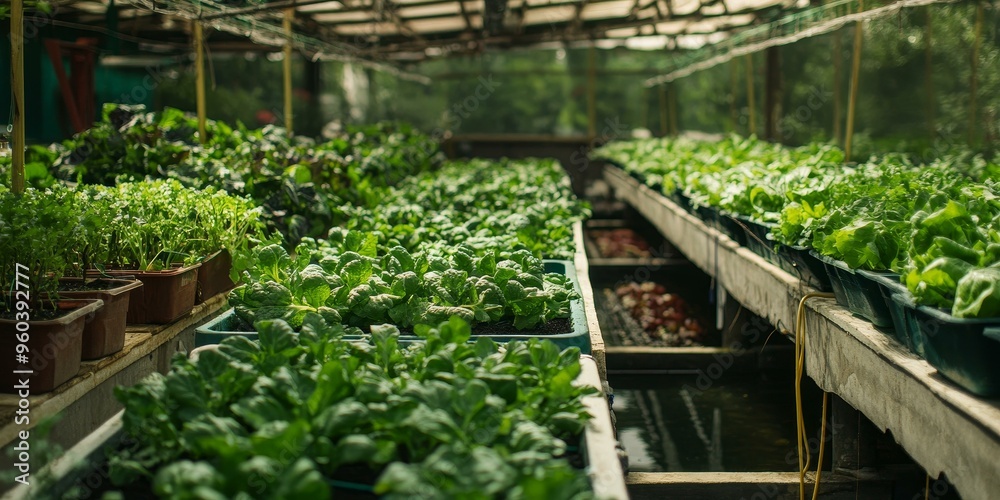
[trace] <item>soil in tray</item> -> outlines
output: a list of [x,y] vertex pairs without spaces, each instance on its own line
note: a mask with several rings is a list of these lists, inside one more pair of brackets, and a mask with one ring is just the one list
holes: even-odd
[[[791,376],[735,375],[699,382],[698,375],[618,375],[611,373],[608,380],[614,392],[614,408],[618,437],[629,456],[629,470],[635,472],[765,472],[797,471],[795,407],[795,398]],[[818,434],[822,392],[808,381],[803,388],[806,429],[813,443]],[[830,464],[828,455],[824,462]],[[817,463],[814,455],[811,463]]]
[[[73,309],[61,310],[52,308],[51,305],[45,304],[40,310],[36,305],[31,308],[30,313],[30,321],[34,322],[39,321],[46,321],[53,320],[73,312]],[[10,320],[12,321],[16,320],[17,311],[9,308],[4,310],[0,310],[0,319]]]
[[101,279],[88,282],[78,281],[60,282],[59,289],[60,292],[71,291],[100,291],[113,289],[123,286],[122,282],[116,278],[117,282],[109,280],[103,280]]

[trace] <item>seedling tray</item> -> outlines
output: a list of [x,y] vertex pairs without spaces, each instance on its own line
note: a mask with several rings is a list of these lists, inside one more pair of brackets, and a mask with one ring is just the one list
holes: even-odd
[[[532,338],[541,338],[553,341],[563,349],[577,346],[583,354],[590,354],[591,350],[589,331],[582,299],[577,299],[571,303],[570,325],[573,330],[567,333],[545,334],[513,331],[509,333],[500,333],[485,335],[477,335],[474,326],[471,343],[481,336],[486,336],[499,343]],[[199,346],[217,343],[229,336],[241,335],[251,339],[257,339],[257,333],[237,330],[240,326],[246,327],[232,308],[210,322],[196,329],[194,345]],[[563,274],[569,277],[578,293],[582,294],[573,263],[569,261],[553,260],[544,260],[545,272]],[[420,337],[413,335],[400,335],[400,343],[422,342]],[[347,336],[349,340],[367,341],[367,335]]]
[[917,323],[927,361],[938,370],[940,374],[972,393],[987,397],[1000,395],[1000,363],[996,363],[1000,356],[1000,318],[968,319],[957,318],[942,310],[925,306],[917,306],[913,313]]

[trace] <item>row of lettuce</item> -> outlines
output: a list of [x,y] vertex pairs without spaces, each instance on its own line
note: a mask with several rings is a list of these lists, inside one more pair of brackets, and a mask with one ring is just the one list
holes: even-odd
[[790,247],[811,249],[855,269],[896,272],[919,304],[949,309],[952,315],[962,318],[1000,317],[1000,161],[970,154],[954,154],[926,164],[914,164],[902,155],[884,155],[861,164],[843,164],[844,153],[834,146],[818,144],[789,148],[751,138],[731,137],[716,141],[670,138],[609,143],[592,154],[620,165],[630,175],[670,196],[675,196],[695,206],[709,207],[769,227],[771,240]]
[[[133,387],[116,391],[125,406],[124,428],[132,439],[110,456],[109,477],[126,496],[150,490],[162,498],[374,498],[541,498],[565,500],[594,498],[586,474],[572,464],[581,465],[580,441],[590,417],[582,400],[599,392],[596,387],[575,383],[582,371],[579,349],[561,350],[546,340],[515,341],[501,347],[484,337],[469,344],[471,328],[459,318],[417,330],[425,341],[401,350],[398,330],[390,325],[373,328],[371,344],[346,341],[341,326],[327,324],[318,314],[308,314],[299,333],[282,320],[258,323],[259,343],[238,336],[225,339],[216,349],[200,352],[194,361],[178,355],[168,375],[155,374]],[[91,492],[82,483],[77,486],[82,497]]]
[[[309,209],[327,211],[340,223],[323,225],[322,239],[279,231],[295,213],[270,211],[279,223],[269,224],[268,210],[251,196],[214,186],[201,188],[183,183],[168,166],[147,169],[142,179],[117,173],[170,158],[199,156],[227,158],[226,149],[232,150],[233,165],[242,165],[242,146],[234,136],[260,136],[264,131],[235,130],[210,121],[211,139],[205,148],[192,139],[194,121],[175,112],[136,114],[126,109],[108,109],[105,122],[55,148],[79,157],[79,145],[128,139],[121,149],[109,145],[75,163],[77,184],[55,181],[17,197],[0,185],[0,244],[4,289],[9,289],[17,263],[28,265],[33,275],[32,290],[54,291],[61,276],[80,276],[89,269],[159,270],[199,261],[222,249],[233,255],[233,276],[247,284],[232,296],[245,320],[284,318],[297,325],[307,310],[341,317],[353,327],[390,322],[404,327],[457,315],[471,322],[512,321],[517,329],[531,328],[556,317],[567,317],[575,291],[563,276],[544,272],[540,258],[571,259],[575,250],[571,226],[588,215],[588,207],[573,196],[566,174],[552,160],[502,161],[469,160],[434,167],[423,163],[409,169],[407,155],[388,143],[426,143],[391,134],[376,141],[357,141],[347,168],[379,193],[366,200],[344,201],[359,193],[358,182],[348,186],[305,182],[301,184],[329,199],[323,206]],[[298,154],[304,146],[259,148],[255,170],[293,170],[303,165]],[[344,158],[340,152],[312,144],[311,155],[329,159],[309,167],[327,178],[337,177]],[[240,172],[245,185],[269,176]],[[66,155],[49,167],[56,173],[66,168]],[[375,181],[371,176],[383,173],[400,177]],[[115,180],[113,187],[87,182]],[[154,172],[165,173],[168,179],[154,179]],[[141,162],[128,156],[140,150]],[[381,155],[402,160],[387,162]]]
[[[29,266],[33,291],[55,291],[60,276],[79,276],[92,269],[157,270],[197,262],[224,248],[233,256],[232,276],[243,283],[229,295],[238,316],[257,330],[259,342],[236,336],[190,360],[177,356],[168,375],[155,375],[116,394],[125,406],[126,443],[110,452],[111,491],[168,498],[326,498],[356,493],[391,498],[592,498],[578,445],[589,416],[581,400],[597,391],[578,384],[581,352],[536,339],[499,346],[486,338],[468,343],[474,325],[503,323],[527,331],[569,315],[575,287],[564,275],[546,272],[542,258],[570,259],[575,253],[572,225],[588,216],[588,207],[573,196],[566,174],[549,160],[444,162],[428,137],[383,125],[321,144],[287,136],[277,127],[253,130],[210,122],[208,143],[198,144],[194,120],[178,112],[140,113],[128,108],[107,108],[103,122],[67,142],[29,151],[29,188],[19,196],[0,184],[0,259],[4,289],[11,289],[18,263]],[[343,340],[360,329],[369,332],[370,344]],[[399,330],[424,339],[404,349]]]

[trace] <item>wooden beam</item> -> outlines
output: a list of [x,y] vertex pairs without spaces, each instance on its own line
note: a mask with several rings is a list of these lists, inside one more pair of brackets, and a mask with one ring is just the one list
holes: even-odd
[[588,49],[587,99],[588,125],[588,136],[592,138],[596,136],[597,113],[596,108],[596,49],[592,44]]
[[660,126],[661,136],[665,136],[669,135],[668,109],[667,102],[667,93],[666,84],[661,84],[659,87],[659,100]]
[[459,0],[458,3],[460,10],[462,16],[465,22],[467,31],[471,33],[474,29],[472,25],[471,19],[466,9],[464,4],[466,0]]
[[24,118],[24,70],[23,66],[24,24],[23,0],[12,0],[11,9],[11,43],[11,81],[13,100],[12,155],[11,185],[14,195],[21,195],[25,189],[25,157],[24,153],[26,144]]
[[925,106],[927,113],[927,124],[929,136],[932,140],[936,134],[935,120],[936,108],[936,102],[934,94],[933,69],[932,32],[932,10],[929,6],[926,11],[925,40],[925,85],[926,101]]
[[203,16],[200,18],[204,21],[239,15],[252,14],[283,9],[300,7],[325,3],[336,2],[345,5],[344,2],[337,0],[287,0],[289,1],[267,3],[244,8],[230,9],[226,9],[220,12]]
[[842,30],[836,30],[833,35],[834,40],[833,49],[833,133],[836,144],[843,145],[842,116]]
[[779,132],[779,124],[781,116],[782,75],[780,51],[780,47],[770,47],[765,52],[766,77],[765,82],[765,138],[770,141],[780,141]]
[[[626,478],[629,495],[633,500],[661,499],[668,498],[672,500],[735,499],[764,498],[782,500],[798,499],[798,472],[676,472],[652,473],[630,472]],[[818,497],[825,500],[842,500],[888,498],[892,496],[892,478],[886,475],[871,474],[870,477],[860,478],[843,475],[823,474]]]
[[738,65],[735,60],[729,62],[730,72],[730,82],[731,84],[729,100],[731,125],[729,132],[736,133],[738,128],[738,112],[736,104],[736,98],[738,86]]
[[970,92],[968,118],[968,141],[970,145],[974,143],[976,139],[977,114],[978,108],[977,102],[978,92],[978,71],[980,48],[982,37],[982,32],[984,9],[983,3],[979,2],[977,7],[974,31],[974,41],[972,49],[970,72],[970,83],[969,81]]
[[671,82],[667,84],[668,90],[668,108],[670,132],[671,135],[675,136],[679,134],[678,123],[677,108],[678,102],[675,82]]
[[753,136],[756,132],[755,99],[753,60],[753,54],[748,54],[746,57],[746,79],[747,91],[748,113],[748,134]]
[[204,56],[204,50],[203,27],[200,21],[195,20],[193,23],[193,29],[196,71],[196,107],[198,118],[199,140],[202,144],[207,143],[206,118],[205,83]]
[[293,105],[292,94],[293,90],[292,85],[292,23],[295,13],[294,8],[289,8],[284,11],[283,27],[287,40],[284,49],[283,69],[284,85],[284,103],[285,125],[289,135],[293,134]]
[[852,150],[852,142],[854,130],[855,111],[857,100],[860,69],[861,51],[863,39],[863,21],[857,21],[855,25],[855,32],[852,63],[851,84],[849,89],[847,118],[845,138],[845,160],[850,161]]

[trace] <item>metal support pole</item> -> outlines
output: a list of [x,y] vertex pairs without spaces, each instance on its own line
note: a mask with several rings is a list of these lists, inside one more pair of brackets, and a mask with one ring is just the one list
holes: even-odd
[[295,13],[295,8],[287,8],[284,13],[283,26],[284,32],[287,38],[284,50],[283,68],[284,76],[284,104],[285,126],[289,135],[293,133],[292,77],[292,23]]
[[11,11],[11,82],[13,94],[12,160],[11,183],[13,194],[20,195],[25,191],[25,157],[24,153],[26,144],[24,118],[24,83],[23,50],[24,39],[23,34],[23,0],[12,0]]
[[199,139],[202,144],[207,143],[206,116],[205,83],[203,26],[197,19],[193,24],[196,73],[196,107],[198,118]]

